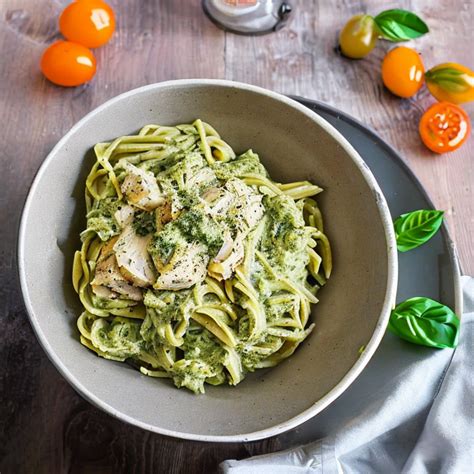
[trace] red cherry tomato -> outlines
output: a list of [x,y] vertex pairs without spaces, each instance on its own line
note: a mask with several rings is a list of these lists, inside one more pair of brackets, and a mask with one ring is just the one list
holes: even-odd
[[95,48],[101,46],[109,41],[115,29],[115,19],[113,10],[108,4],[100,0],[76,0],[66,7],[61,14],[59,20],[59,28],[64,37],[71,41],[81,44],[90,48]]
[[443,153],[453,151],[460,147],[468,138],[470,134],[471,128],[469,117],[463,109],[456,105],[448,102],[440,102],[433,105],[423,114],[419,126],[419,132],[423,142],[429,149],[436,153]]
[[91,80],[95,73],[96,69],[96,61],[92,52],[87,48],[79,44],[67,41],[57,41],[45,50],[41,59],[40,67],[47,79],[56,84],[62,86],[75,86],[80,85]]

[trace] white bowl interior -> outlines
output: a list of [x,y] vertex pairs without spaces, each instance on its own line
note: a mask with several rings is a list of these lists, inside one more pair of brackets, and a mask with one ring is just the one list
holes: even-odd
[[[87,398],[116,416],[157,432],[196,439],[247,440],[275,434],[296,425],[318,412],[345,389],[368,361],[383,334],[396,286],[396,263],[388,212],[384,200],[366,167],[360,164],[355,153],[326,122],[289,100],[252,87],[217,81],[176,81],[142,88],[119,97],[99,108],[76,125],[51,153],[35,180],[25,209],[20,238],[20,271],[26,304],[40,341],[63,374]],[[81,307],[70,280],[73,251],[80,246],[79,235],[85,224],[83,197],[85,177],[93,161],[91,147],[96,143],[134,132],[147,123],[172,124],[190,122],[198,117],[212,124],[238,153],[250,148],[258,153],[273,178],[284,182],[307,179],[326,189],[319,199],[334,254],[334,272],[327,285],[318,295],[320,302],[312,311],[316,329],[291,358],[276,368],[251,374],[237,387],[209,387],[205,395],[197,396],[186,390],[177,390],[170,381],[145,377],[127,365],[98,358],[80,344],[75,323]],[[358,352],[361,346],[368,346],[362,357]]]

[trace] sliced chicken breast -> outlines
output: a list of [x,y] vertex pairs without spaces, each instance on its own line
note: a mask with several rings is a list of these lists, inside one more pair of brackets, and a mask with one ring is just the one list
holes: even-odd
[[204,280],[207,272],[207,266],[209,259],[206,246],[199,243],[190,243],[177,247],[168,263],[161,268],[160,274],[153,288],[168,290],[177,290],[189,288],[195,284]]
[[226,229],[224,232],[223,241],[223,243],[220,249],[217,254],[214,258],[213,261],[218,262],[220,262],[224,260],[229,256],[232,251],[234,244],[234,240],[231,235],[230,231]]
[[122,229],[132,222],[134,215],[134,209],[132,206],[124,204],[125,205],[120,206],[114,214],[114,217],[117,222]]
[[203,187],[216,180],[216,176],[214,171],[208,167],[204,167],[192,175],[186,182],[186,188],[190,189],[194,187]]
[[124,230],[114,245],[113,248],[120,271],[125,278],[136,286],[145,287],[153,284],[155,280],[155,275],[153,263],[147,249],[147,247],[152,237],[151,234],[144,236],[137,235],[132,225],[128,225]]
[[225,216],[234,203],[235,197],[232,193],[227,190],[223,188],[213,188],[215,187],[207,189],[202,195],[201,198],[204,202],[205,208],[207,214],[213,217],[221,216]]
[[248,230],[252,230],[258,223],[262,218],[264,214],[264,208],[261,202],[263,197],[260,195],[253,194],[245,197],[245,204],[238,210],[237,214],[238,218],[244,220],[248,226]]
[[113,237],[102,249],[95,270],[94,278],[91,283],[92,289],[97,296],[106,297],[104,292],[101,287],[105,287],[119,295],[123,296],[134,301],[141,301],[143,297],[140,289],[130,284],[124,277],[120,271],[113,249],[114,246],[118,239]]
[[262,195],[254,193],[251,187],[248,186],[239,179],[231,179],[226,182],[225,188],[236,197],[233,208],[235,218],[239,221],[242,221],[249,230],[256,226],[263,216],[264,214],[264,208],[261,202],[263,197]]
[[223,259],[219,259],[217,255],[208,266],[208,272],[210,276],[220,281],[231,278],[236,268],[244,259],[244,247],[242,237],[238,236],[233,243],[231,252]]
[[110,299],[114,299],[118,298],[119,294],[113,291],[109,288],[105,286],[93,284],[91,286],[93,291],[95,295],[101,298]]
[[165,201],[156,208],[155,213],[156,231],[160,231],[164,226],[166,224],[174,219],[172,211],[172,206],[171,199],[167,198]]
[[139,168],[128,162],[124,162],[124,167],[127,174],[121,186],[121,190],[125,195],[129,203],[143,210],[150,211],[154,209],[164,201],[165,197],[160,191],[157,181],[152,173]]

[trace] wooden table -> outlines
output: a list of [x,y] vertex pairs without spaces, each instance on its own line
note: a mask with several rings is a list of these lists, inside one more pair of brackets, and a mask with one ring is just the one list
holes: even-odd
[[43,49],[58,37],[56,20],[67,0],[3,0],[0,4],[1,100],[2,141],[1,152],[0,302],[1,306],[0,379],[0,473],[142,473],[215,472],[219,462],[226,458],[241,458],[282,448],[279,438],[248,444],[206,444],[181,441],[152,434],[122,423],[101,412],[80,398],[56,371],[39,346],[33,334],[23,307],[15,267],[16,230],[23,202],[35,172],[51,148],[74,123],[92,109],[117,94],[142,85],[175,78],[223,78],[255,84],[279,91],[324,101],[360,119],[398,149],[424,184],[438,208],[446,210],[449,228],[456,243],[464,272],[474,274],[474,208],[473,187],[474,179],[474,139],[452,155],[434,156],[421,145],[416,126],[422,112],[433,100],[425,89],[413,100],[399,100],[382,87],[379,70],[384,53],[391,45],[382,43],[366,60],[352,61],[342,58],[335,50],[338,31],[348,17],[361,11],[376,13],[388,7],[405,7],[417,11],[429,24],[432,33],[414,43],[428,66],[447,61],[457,61],[473,67],[473,1],[419,0],[392,2],[377,0],[355,2],[340,0],[294,0],[294,21],[278,34],[252,38],[226,34],[214,26],[203,14],[198,0],[110,0],[118,15],[118,29],[111,43],[96,52],[99,66],[96,78],[86,86],[68,89],[53,86],[40,75],[38,64]]

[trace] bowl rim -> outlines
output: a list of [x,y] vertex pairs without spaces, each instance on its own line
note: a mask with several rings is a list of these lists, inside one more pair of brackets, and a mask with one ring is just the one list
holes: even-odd
[[[390,212],[384,196],[374,176],[361,157],[344,136],[323,118],[295,100],[276,92],[261,87],[239,82],[217,79],[180,79],[151,84],[136,88],[120,94],[110,99],[88,113],[71,127],[69,131],[60,139],[47,156],[37,171],[27,196],[21,216],[17,245],[17,260],[21,291],[29,319],[38,340],[49,359],[60,373],[81,396],[94,405],[116,418],[128,423],[158,434],[189,440],[208,442],[242,442],[255,441],[277,435],[296,427],[319,413],[340,396],[356,379],[371,359],[379,345],[385,332],[391,312],[395,302],[398,279],[398,262],[395,235]],[[286,421],[264,429],[251,432],[231,435],[205,435],[183,432],[159,427],[136,419],[118,410],[101,399],[81,384],[53,350],[40,326],[40,323],[30,299],[26,278],[25,247],[25,232],[34,193],[46,170],[57,153],[69,139],[77,131],[91,118],[114,104],[145,92],[160,89],[190,87],[222,87],[246,91],[262,95],[295,109],[317,124],[336,140],[352,160],[362,175],[373,194],[384,230],[387,250],[387,268],[386,289],[382,309],[373,333],[363,352],[355,363],[335,386],[331,390],[305,410]]]

